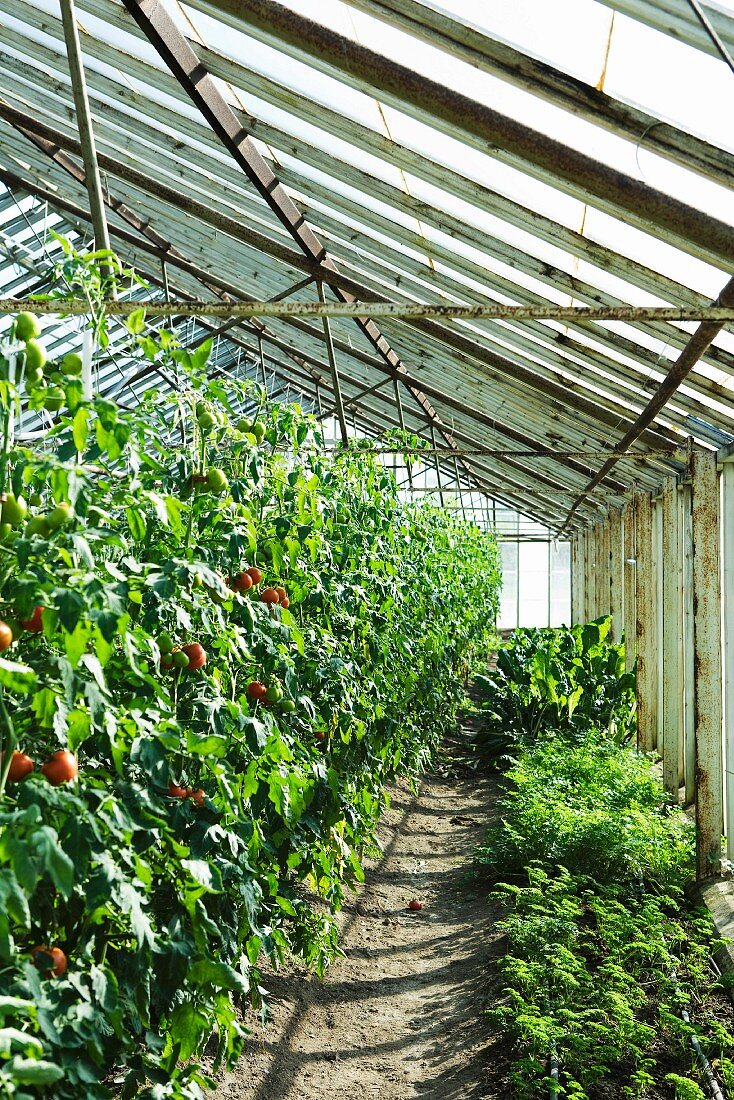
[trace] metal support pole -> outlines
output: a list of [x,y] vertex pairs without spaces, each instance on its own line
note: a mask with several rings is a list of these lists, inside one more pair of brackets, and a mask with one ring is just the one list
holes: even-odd
[[683,645],[684,649],[683,668],[684,690],[684,746],[683,759],[685,794],[685,805],[690,806],[695,801],[696,783],[695,775],[696,765],[695,675],[694,602],[692,484],[684,484],[682,490],[683,581]]
[[[400,389],[400,384],[396,377],[393,382],[395,400],[399,423],[402,431],[406,430],[402,400]],[[409,457],[405,456],[405,461],[408,477],[409,486],[412,491],[413,485],[413,480]]]
[[578,581],[579,559],[583,536],[579,535],[571,539],[571,625],[574,625],[581,620],[578,611],[579,590]]
[[694,591],[695,695],[697,870],[699,879],[719,874],[723,826],[722,691],[721,621],[721,594],[719,564],[719,491],[716,454],[697,447],[692,452],[693,583]]
[[83,66],[83,62],[77,24],[74,0],[60,0],[61,13],[75,108],[82,153],[96,249],[110,249],[104,201]]
[[[443,491],[442,479],[438,455],[435,453],[435,469],[441,507],[443,508],[445,503]],[[432,423],[430,427],[431,433],[432,444],[435,450],[435,431]]]
[[[329,317],[323,317],[323,326],[325,341],[329,363],[331,368],[337,416],[340,427],[342,443],[344,447],[348,447],[348,431],[343,402],[339,377],[332,336]],[[318,287],[319,301],[325,302],[324,284],[319,280]]]
[[649,493],[640,493],[637,498],[635,539],[636,543],[637,577],[636,589],[637,599],[636,614],[637,652],[637,692],[638,748],[644,752],[651,752],[655,750],[657,725],[657,671],[655,657],[655,613],[656,607],[654,583],[652,499]]
[[677,800],[679,788],[679,748],[681,739],[683,678],[680,660],[681,614],[681,595],[679,581],[680,540],[679,533],[679,507],[677,486],[674,479],[669,479],[662,494],[662,516],[663,630],[661,642],[663,660],[662,729],[663,782],[667,791]]
[[607,512],[601,527],[600,558],[600,589],[601,603],[599,615],[607,616],[611,615],[610,554],[611,530],[611,512]]
[[636,578],[637,574],[635,540],[635,505],[634,500],[622,509],[624,563],[623,568],[624,637],[625,647],[625,664],[628,671],[634,667],[636,656]]
[[722,539],[723,561],[723,605],[724,625],[723,634],[724,656],[724,693],[725,797],[727,848],[727,858],[734,862],[734,462],[725,462],[723,466],[722,487]]

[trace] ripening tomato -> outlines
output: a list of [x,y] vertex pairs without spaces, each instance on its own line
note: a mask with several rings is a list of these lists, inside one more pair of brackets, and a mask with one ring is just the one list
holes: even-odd
[[290,601],[288,597],[284,597],[286,598],[281,598],[280,602],[280,606],[285,609],[288,609],[290,605]]
[[229,580],[229,585],[234,591],[241,592],[249,590],[254,584],[251,574],[246,571],[235,573]]
[[75,779],[78,774],[78,765],[76,757],[71,753],[65,750],[59,750],[52,755],[51,759],[42,766],[41,772],[52,786],[59,786]]
[[280,586],[276,586],[274,591],[278,594],[279,600],[282,604],[282,602],[289,597],[287,597],[287,593],[284,587]]
[[41,326],[39,320],[35,314],[27,311],[23,311],[18,314],[15,320],[15,335],[17,339],[24,342],[37,337],[41,334]]
[[269,605],[274,605],[278,603],[280,598],[276,589],[272,588],[265,588],[262,592],[260,597],[261,601]]
[[42,632],[43,628],[42,616],[45,608],[40,606],[36,606],[31,617],[25,620],[19,620],[21,627],[25,630],[32,633],[38,633]]
[[168,795],[173,798],[184,799],[187,797],[188,793],[187,789],[179,785],[169,781],[168,790]]
[[258,681],[252,681],[247,688],[246,694],[251,701],[257,701],[263,698],[267,692],[267,687],[262,683]]
[[206,795],[204,789],[198,789],[194,790],[189,790],[188,795],[198,807],[202,807],[204,804]]
[[64,952],[58,947],[49,948],[44,946],[37,946],[31,949],[30,954],[37,969],[47,976],[61,977],[67,972],[68,960]]
[[7,650],[13,642],[13,633],[11,627],[4,621],[0,620],[0,652]]
[[314,733],[314,737],[319,741],[324,741],[326,737],[325,731],[321,730],[315,730]]
[[250,576],[254,585],[260,584],[263,578],[263,574],[261,570],[256,566],[251,566],[246,571]]
[[186,667],[190,671],[198,670],[206,664],[207,656],[206,652],[202,646],[198,643],[192,643],[182,647],[181,651],[188,656],[188,663]]
[[[20,782],[26,778],[34,769],[34,761],[28,756],[18,751],[14,751],[12,755],[7,777],[9,782],[16,783]],[[4,753],[0,755],[0,769],[1,771]]]

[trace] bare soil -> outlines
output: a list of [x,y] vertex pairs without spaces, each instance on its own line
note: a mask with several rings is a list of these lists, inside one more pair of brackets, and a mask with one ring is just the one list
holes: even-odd
[[[236,1071],[226,1076],[216,1093],[216,1100],[326,1100],[378,1097],[382,1100],[504,1100],[511,1095],[507,1041],[491,1033],[484,1012],[496,1002],[498,993],[495,963],[504,948],[485,889],[467,880],[467,864],[491,817],[498,779],[469,768],[463,755],[466,730],[447,749],[443,769],[424,778],[417,797],[404,788],[397,789],[379,830],[383,857],[368,866],[366,882],[345,910],[340,944],[345,955],[320,979],[300,968],[277,972],[265,979],[273,1016],[264,1029],[256,1019],[247,1021],[254,1032]],[[412,898],[424,907],[413,913],[407,907]]]

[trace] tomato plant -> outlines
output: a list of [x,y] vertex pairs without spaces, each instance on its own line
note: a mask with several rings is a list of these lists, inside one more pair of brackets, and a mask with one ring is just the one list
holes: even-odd
[[[148,332],[142,310],[127,321],[140,355],[180,380],[175,392],[144,391],[132,411],[101,397],[83,398],[77,359],[43,365],[48,375],[60,372],[63,406],[42,448],[5,446],[0,459],[0,494],[30,501],[0,556],[0,618],[22,623],[11,660],[0,662],[0,912],[0,999],[13,998],[8,1023],[27,1036],[47,1098],[100,1100],[113,1095],[112,1076],[124,1082],[115,1096],[196,1100],[209,1081],[197,1059],[213,1035],[217,1066],[233,1064],[245,1040],[233,999],[259,995],[259,964],[295,954],[320,971],[336,954],[336,916],[348,888],[362,878],[361,852],[370,845],[385,801],[385,784],[397,775],[415,776],[429,762],[443,732],[451,726],[471,656],[492,642],[499,578],[497,546],[491,536],[431,508],[401,502],[393,475],[363,450],[327,451],[316,422],[294,405],[268,403],[259,385],[208,375],[209,344],[187,350],[169,332]],[[65,244],[64,279],[94,298],[106,285],[97,263],[120,267],[109,254],[86,263]],[[56,944],[74,963],[49,983],[28,959],[37,944]],[[4,774],[18,745],[43,767],[14,784]],[[0,358],[0,399],[10,411],[18,398]],[[275,601],[252,598],[265,578]],[[241,430],[243,408],[250,412],[249,429]]]

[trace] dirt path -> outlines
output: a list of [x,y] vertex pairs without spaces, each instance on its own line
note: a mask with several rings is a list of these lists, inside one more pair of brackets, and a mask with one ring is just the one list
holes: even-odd
[[[492,1033],[483,1012],[495,1001],[498,981],[494,966],[501,944],[484,891],[466,883],[467,862],[491,814],[495,790],[494,778],[477,774],[462,763],[462,739],[449,747],[445,771],[424,778],[418,798],[399,789],[380,830],[384,857],[369,868],[366,885],[345,911],[341,945],[346,954],[321,981],[304,971],[282,972],[267,979],[274,1017],[264,1030],[257,1025],[239,1066],[219,1087],[215,1100],[334,1100],[338,1098],[394,1100],[496,1100],[510,1096],[505,1049]],[[413,897],[423,902],[423,911],[412,913],[405,908]]]

